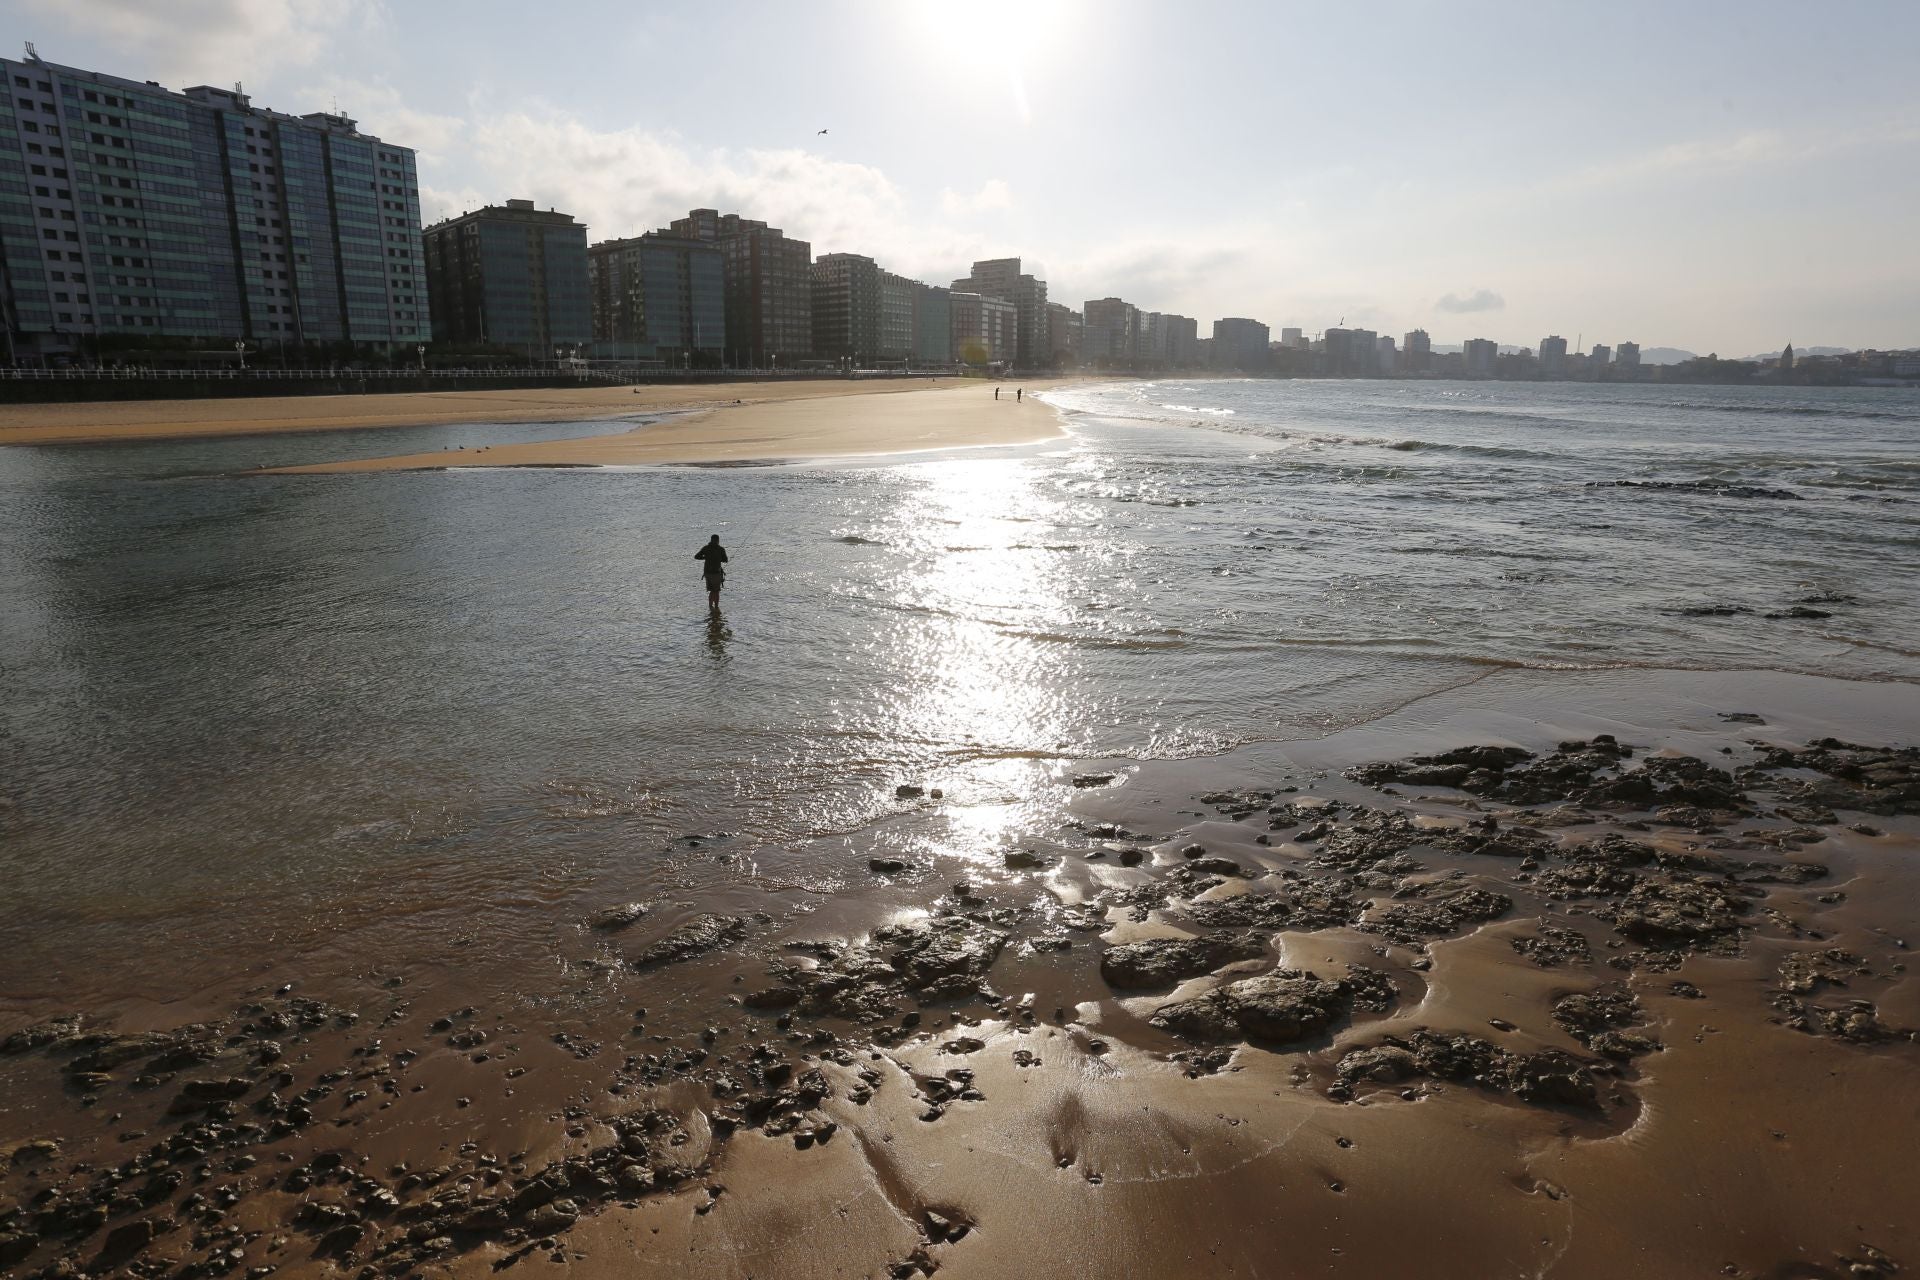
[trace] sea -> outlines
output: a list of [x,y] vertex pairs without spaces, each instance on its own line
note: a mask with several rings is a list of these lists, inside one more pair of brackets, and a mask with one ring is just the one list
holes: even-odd
[[[696,878],[778,875],[822,895],[852,883],[841,862],[919,787],[968,798],[931,838],[990,850],[1044,810],[1043,782],[1094,760],[1209,759],[1251,743],[1320,738],[1503,671],[1782,671],[1878,682],[1920,682],[1920,391],[1558,384],[1161,380],[1047,391],[1066,433],[1029,446],[764,465],[245,476],[247,468],[581,435],[592,425],[492,423],[238,439],[0,450],[0,957],[0,1011],[157,993],[296,963],[377,966],[383,955],[457,959],[503,936],[538,941],[555,907],[588,889],[645,898],[697,891]],[[710,616],[694,551],[717,532],[731,554],[721,613]]]

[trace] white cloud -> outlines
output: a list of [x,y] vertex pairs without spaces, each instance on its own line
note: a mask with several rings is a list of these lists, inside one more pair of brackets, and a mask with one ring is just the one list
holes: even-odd
[[1489,289],[1481,288],[1464,295],[1449,292],[1434,304],[1436,310],[1447,313],[1460,314],[1501,310],[1505,308],[1505,298]]
[[385,23],[379,0],[61,0],[60,4],[37,7],[35,18],[58,27],[39,36],[41,56],[60,63],[58,36],[63,33],[103,45],[126,58],[129,77],[154,80],[176,89],[202,83],[228,84],[240,73],[261,78],[281,68],[313,65],[340,35],[353,31],[370,35]]
[[1010,188],[1004,180],[990,177],[974,194],[964,196],[947,187],[940,192],[941,207],[950,216],[956,217],[1010,209],[1013,202]]

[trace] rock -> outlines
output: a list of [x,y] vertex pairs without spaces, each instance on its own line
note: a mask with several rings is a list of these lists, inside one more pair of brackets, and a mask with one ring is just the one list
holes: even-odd
[[0,1055],[15,1055],[56,1044],[79,1036],[83,1017],[76,1012],[37,1023],[11,1033],[0,1044]]
[[1008,851],[1003,858],[1004,865],[1009,869],[1030,869],[1043,867],[1048,865],[1049,860],[1043,856],[1027,850]]
[[11,1267],[23,1261],[32,1254],[39,1242],[35,1236],[23,1231],[0,1232],[0,1267]]
[[1116,775],[1109,773],[1085,773],[1074,775],[1071,780],[1072,786],[1085,789],[1105,786],[1113,782]]
[[571,1228],[578,1219],[580,1210],[578,1204],[570,1199],[555,1199],[532,1210],[524,1218],[525,1227],[530,1236],[538,1237],[556,1234]]
[[1351,997],[1343,984],[1318,980],[1310,975],[1288,976],[1273,974],[1231,983],[1218,993],[1239,1025],[1252,1039],[1285,1044],[1323,1031],[1349,1008]]
[[1587,992],[1564,995],[1554,1003],[1552,1014],[1555,1023],[1589,1049],[1612,1058],[1625,1059],[1659,1049],[1659,1042],[1641,1036],[1621,1033],[1618,1029],[1643,1022],[1646,1016],[1636,997],[1622,984],[1610,984]]
[[1247,877],[1251,874],[1240,864],[1224,857],[1201,857],[1188,863],[1187,868],[1194,872],[1239,878]]
[[909,784],[901,784],[895,788],[894,794],[896,799],[917,799],[925,795],[925,789],[919,785]]
[[603,909],[590,917],[589,923],[594,928],[611,931],[629,927],[645,916],[650,908],[646,903],[629,902]]
[[1138,848],[1128,848],[1120,851],[1117,856],[1119,864],[1124,867],[1130,867],[1137,866],[1145,860],[1145,852]]
[[869,859],[868,864],[870,870],[878,874],[898,874],[908,870],[910,864],[900,859],[888,857],[875,857]]
[[160,1234],[162,1224],[152,1219],[137,1219],[119,1225],[107,1234],[102,1245],[102,1259],[111,1263],[126,1262],[144,1249]]
[[747,921],[744,917],[710,914],[702,914],[683,924],[633,958],[631,963],[637,968],[677,962],[739,939],[745,932]]
[[1385,1084],[1399,1083],[1420,1073],[1414,1055],[1403,1047],[1389,1044],[1351,1051],[1341,1058],[1336,1069],[1338,1079],[1346,1083],[1362,1080]]
[[1185,979],[1207,973],[1228,963],[1265,956],[1267,949],[1264,937],[1250,932],[1217,937],[1152,939],[1109,946],[1101,957],[1101,976],[1115,989],[1142,989],[1172,986]]
[[948,1054],[959,1055],[966,1055],[978,1052],[985,1048],[985,1043],[977,1038],[962,1036],[953,1039],[941,1045],[941,1051]]
[[760,1010],[770,1010],[791,1008],[801,1000],[801,991],[788,987],[773,987],[752,992],[742,999],[743,1007]]

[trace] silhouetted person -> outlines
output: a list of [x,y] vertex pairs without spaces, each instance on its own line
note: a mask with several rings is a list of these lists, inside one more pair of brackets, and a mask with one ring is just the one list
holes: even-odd
[[996,387],[994,390],[994,398],[997,402],[1000,398],[1000,388]]
[[713,534],[706,545],[695,553],[695,559],[703,562],[703,578],[707,590],[710,610],[718,612],[720,593],[725,581],[725,564],[728,560],[728,554],[720,543],[719,534]]
[[1024,388],[1016,388],[1016,402],[1022,402]]

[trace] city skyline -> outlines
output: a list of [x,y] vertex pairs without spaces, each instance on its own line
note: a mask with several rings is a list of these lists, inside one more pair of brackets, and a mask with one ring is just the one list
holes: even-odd
[[[1423,327],[1441,344],[1483,335],[1527,346],[1549,331],[1700,351],[1765,352],[1791,340],[1855,347],[1911,346],[1920,266],[1884,250],[1920,191],[1920,100],[1896,53],[1917,14],[1885,4],[1848,11],[1882,34],[1864,47],[1788,8],[1703,6],[1682,14],[1618,5],[1568,53],[1550,23],[1490,9],[1385,6],[1362,28],[1320,13],[1203,6],[1184,21],[1126,5],[1109,21],[1077,2],[969,10],[964,20],[926,6],[832,5],[797,15],[763,6],[721,29],[674,8],[633,19],[590,4],[562,29],[530,33],[492,20],[494,5],[463,6],[464,23],[440,22],[439,7],[193,0],[163,21],[115,0],[80,0],[50,12],[6,2],[13,29],[51,60],[183,87],[243,79],[249,93],[286,111],[334,110],[419,153],[422,219],[429,223],[514,196],[574,213],[595,242],[643,234],[691,207],[739,208],[812,242],[814,254],[860,253],[913,278],[942,282],[967,262],[1019,255],[1059,300],[1118,296],[1175,314],[1253,317],[1314,332],[1341,322],[1392,334]],[[1163,105],[1133,121],[1095,121],[1102,85],[1159,83]],[[589,55],[567,32],[594,32]]]

